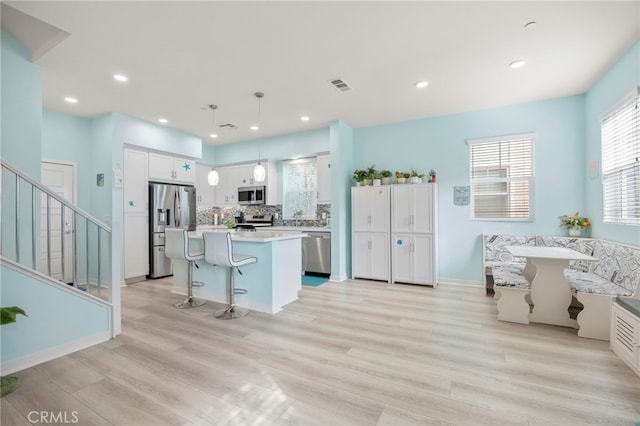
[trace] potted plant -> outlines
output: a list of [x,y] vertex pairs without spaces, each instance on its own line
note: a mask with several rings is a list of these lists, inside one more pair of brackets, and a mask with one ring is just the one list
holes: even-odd
[[410,176],[410,174],[409,173],[396,171],[395,174],[397,181],[398,184],[404,184]]
[[580,217],[578,211],[574,215],[570,216],[564,215],[559,217],[561,221],[560,226],[568,230],[569,236],[574,237],[580,237],[584,231],[582,230],[587,231],[590,226],[590,222],[588,218],[584,217]]
[[391,184],[391,180],[392,174],[389,170],[382,170],[380,173],[382,186],[383,185],[387,185]]
[[381,173],[376,171],[376,172],[372,174],[372,185],[375,186],[380,186],[381,184],[381,180],[382,178]]
[[[0,307],[0,325],[4,325],[9,324],[16,322],[16,316],[19,314],[27,316],[25,312],[19,307],[14,306],[12,307]],[[4,397],[5,395],[9,394],[15,390],[18,386],[19,382],[19,378],[12,376],[4,376],[0,378],[1,384],[0,397]]]
[[421,174],[414,169],[412,169],[409,182],[412,183],[420,183],[422,182],[422,178],[424,175],[425,174]]
[[372,184],[372,183],[375,178],[377,172],[375,169],[375,165],[372,165],[366,169],[366,175],[365,182],[367,182],[363,184],[367,185]]
[[429,178],[428,182],[433,183],[437,182],[436,181],[436,173],[434,169],[431,169],[429,173]]
[[368,174],[367,170],[356,169],[354,172],[353,177],[356,183],[356,186],[361,186],[366,178],[367,174]]

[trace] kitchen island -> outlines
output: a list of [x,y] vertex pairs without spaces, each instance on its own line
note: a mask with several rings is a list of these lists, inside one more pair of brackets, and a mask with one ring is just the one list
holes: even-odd
[[[235,275],[235,287],[249,290],[247,294],[239,294],[235,296],[235,302],[239,306],[258,311],[273,314],[279,312],[284,305],[296,300],[301,286],[301,238],[307,234],[273,231],[234,231],[211,226],[202,226],[189,233],[189,243],[192,250],[204,249],[203,231],[224,232],[231,232],[234,252],[241,255],[254,256],[258,259],[257,263],[241,267],[242,274]],[[199,267],[193,269],[193,280],[205,282],[203,287],[194,287],[194,296],[221,303],[228,303],[228,278],[229,268],[214,266],[203,260],[197,262]],[[173,292],[184,295],[187,291],[187,272],[188,262],[173,260]]]

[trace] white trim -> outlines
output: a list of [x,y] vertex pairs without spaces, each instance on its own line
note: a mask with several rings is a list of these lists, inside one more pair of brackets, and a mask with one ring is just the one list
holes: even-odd
[[329,281],[334,282],[341,282],[345,281],[349,278],[347,274],[339,274],[337,275],[332,275],[329,277]]
[[482,281],[470,280],[464,280],[449,278],[441,278],[437,281],[439,285],[443,284],[447,285],[451,285],[468,287],[472,287],[476,288],[483,289],[484,285]]
[[536,132],[527,132],[529,133],[515,134],[508,134],[500,136],[489,137],[473,139],[467,139],[465,143],[469,146],[476,144],[487,143],[509,140],[518,139],[531,139],[535,141],[536,136]]
[[13,360],[0,364],[0,370],[3,376],[17,372],[25,369],[72,353],[95,345],[107,341],[111,339],[111,334],[108,330],[57,346],[46,349],[42,351],[27,355],[15,360]]

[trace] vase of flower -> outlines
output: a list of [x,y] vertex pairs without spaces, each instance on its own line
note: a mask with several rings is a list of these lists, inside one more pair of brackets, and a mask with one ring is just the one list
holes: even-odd
[[587,232],[590,226],[590,220],[586,217],[580,217],[578,212],[573,215],[564,215],[559,217],[561,221],[561,227],[567,229],[569,237],[582,237],[583,231]]

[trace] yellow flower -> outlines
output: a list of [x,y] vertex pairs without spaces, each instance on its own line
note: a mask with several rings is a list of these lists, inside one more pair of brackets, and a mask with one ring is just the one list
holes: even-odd
[[582,226],[585,227],[586,227],[590,226],[590,222],[587,220],[586,220],[582,222]]
[[578,214],[574,214],[572,218],[575,222],[576,221],[579,220],[579,216]]

